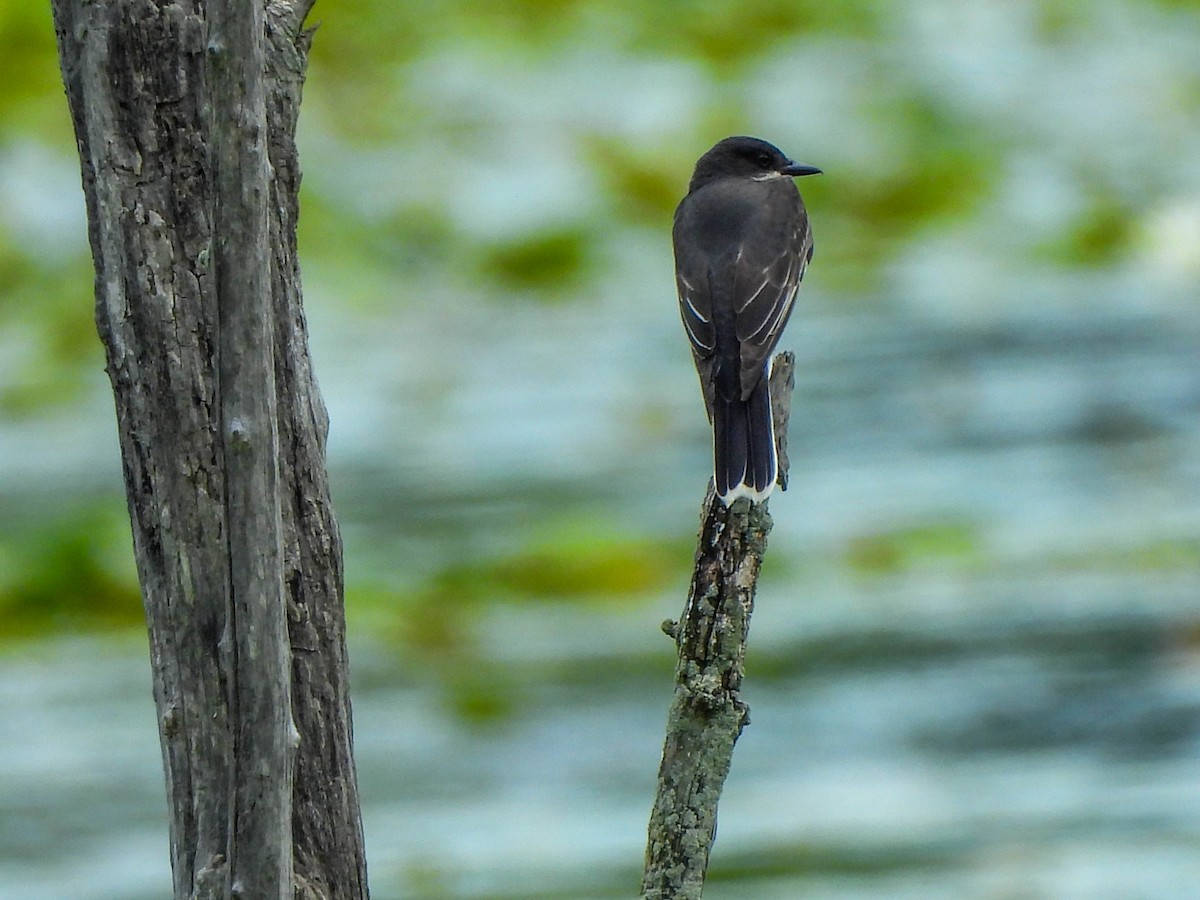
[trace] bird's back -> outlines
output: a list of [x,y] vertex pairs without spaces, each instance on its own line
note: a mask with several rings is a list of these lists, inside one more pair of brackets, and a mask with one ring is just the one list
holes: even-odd
[[706,265],[720,264],[729,255],[735,255],[749,243],[761,236],[762,226],[772,207],[789,193],[799,196],[790,179],[761,182],[729,178],[711,182],[688,194],[676,209],[674,232],[677,255],[681,243],[686,243],[704,257]]

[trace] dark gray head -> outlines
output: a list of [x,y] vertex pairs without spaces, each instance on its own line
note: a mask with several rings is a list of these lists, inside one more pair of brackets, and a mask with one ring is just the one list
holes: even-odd
[[812,166],[795,163],[772,144],[756,138],[744,136],[736,136],[723,139],[701,156],[696,165],[689,187],[689,193],[712,181],[726,177],[747,177],[759,179],[782,176],[795,177],[821,173],[820,169]]

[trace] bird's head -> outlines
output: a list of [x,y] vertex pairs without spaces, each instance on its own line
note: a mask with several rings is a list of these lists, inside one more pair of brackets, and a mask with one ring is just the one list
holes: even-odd
[[744,136],[728,137],[717,143],[698,160],[688,190],[693,190],[711,181],[727,177],[746,177],[758,180],[781,177],[797,177],[822,173],[819,168],[794,162],[775,146],[760,139]]

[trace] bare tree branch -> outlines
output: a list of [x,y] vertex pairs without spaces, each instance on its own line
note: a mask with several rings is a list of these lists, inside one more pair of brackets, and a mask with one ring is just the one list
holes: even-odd
[[[716,498],[711,482],[704,502],[694,570],[686,606],[679,622],[664,622],[664,631],[676,641],[678,652],[674,695],[671,703],[656,796],[649,825],[642,893],[644,900],[700,899],[716,829],[717,807],[737,739],[749,719],[749,709],[740,698],[747,639],[758,575],[772,522],[765,505],[741,499],[727,508]],[[792,353],[781,353],[773,364],[770,383],[779,455],[780,485],[787,485],[786,440],[794,362]]]

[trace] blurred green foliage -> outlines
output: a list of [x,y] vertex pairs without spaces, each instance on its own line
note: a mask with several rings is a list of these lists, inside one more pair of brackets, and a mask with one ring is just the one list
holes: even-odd
[[1132,248],[1136,234],[1136,217],[1133,210],[1113,197],[1098,197],[1088,204],[1085,214],[1076,219],[1071,226],[1058,233],[1050,240],[1037,247],[1036,251],[1041,258],[1057,263],[1082,266],[1098,266],[1118,260]]
[[[690,534],[674,541],[618,534],[587,520],[561,521],[550,538],[531,534],[522,550],[489,559],[465,558],[448,563],[420,584],[401,589],[350,585],[346,600],[353,630],[371,633],[390,645],[404,665],[425,683],[437,683],[448,706],[467,722],[482,726],[503,723],[514,712],[532,679],[546,681],[546,673],[534,664],[515,667],[499,653],[488,625],[488,610],[507,605],[522,607],[530,604],[601,611],[658,598],[666,588],[686,585],[693,547]],[[588,661],[583,659],[574,674],[591,673]],[[631,659],[622,659],[622,669],[628,673],[633,666]],[[554,680],[568,678],[568,673],[555,671]]]
[[838,4],[799,0],[784,5],[766,0],[681,0],[650,5],[632,0],[567,0],[511,0],[483,5],[457,0],[432,0],[400,6],[381,0],[362,3],[345,0],[322,0],[314,10],[313,20],[322,24],[319,41],[314,46],[312,59],[332,68],[340,78],[359,87],[370,81],[375,60],[407,62],[443,45],[477,42],[493,45],[515,45],[528,52],[547,52],[612,39],[640,53],[691,57],[722,71],[755,62],[778,43],[801,33],[864,35],[877,34],[891,7],[881,0],[855,0]]
[[[664,236],[698,150],[725,133],[760,130],[761,121],[793,123],[801,135],[820,100],[795,81],[772,82],[770,63],[796,56],[841,90],[824,122],[849,126],[815,159],[829,173],[802,186],[817,223],[818,303],[851,304],[884,295],[890,268],[923,233],[958,230],[1001,205],[1015,149],[1056,140],[1051,121],[1031,137],[1023,110],[1038,94],[1002,110],[958,89],[945,70],[921,68],[926,51],[904,5],[877,0],[770,2],[766,0],[688,0],[659,4],[630,0],[504,0],[498,3],[319,0],[301,133],[308,146],[300,239],[306,277],[335,285],[340,314],[367,315],[421,293],[404,287],[437,279],[448,296],[461,284],[504,304],[525,300],[571,303],[604,275],[616,236],[637,228]],[[92,315],[92,279],[84,232],[34,238],[14,203],[0,207],[0,425],[58,414],[79,402],[81,386],[104,365]],[[569,541],[532,544],[509,558],[451,565],[417,591],[404,640],[433,650],[469,644],[465,610],[484,600],[585,601],[652,596],[687,563],[689,551],[652,542]],[[115,496],[99,511],[86,503],[54,523],[14,521],[0,536],[0,606],[18,631],[69,624],[135,622],[140,615],[130,571],[124,509]],[[1127,259],[1156,203],[1171,197],[1167,180],[1122,182],[1120,170],[1088,155],[1105,147],[1064,140],[1043,158],[1058,169],[1076,203],[1022,244],[1026,257],[1004,263],[1102,269]],[[61,165],[53,179],[77,192],[77,160],[58,70],[49,3],[0,3],[0,165],[11,164],[20,146]],[[565,145],[595,190],[590,201],[497,231],[477,228],[448,202],[448,187],[467,174],[483,180],[516,142],[520,159]],[[850,541],[842,561],[860,575],[889,575],[931,565],[975,566],[987,553],[975,526],[951,521],[871,534]],[[690,78],[661,124],[628,125],[639,97],[604,115],[556,98],[581,71],[599,80],[646,60],[664,64],[647,78]],[[1088,6],[1067,0],[1040,0],[1028,5],[1030,33],[1014,52],[1056,54],[1110,26]],[[1200,76],[1192,74],[1155,96],[1154,121],[1179,122],[1200,110]],[[1195,0],[1142,0],[1130,7],[1183,18],[1200,10]],[[460,704],[483,715],[498,702],[464,675]],[[1137,556],[1136,566],[1190,556],[1172,545]],[[369,609],[390,600],[353,581],[350,594]],[[500,106],[490,80],[513,77],[511,107]],[[784,113],[763,114],[760,98],[782,96]]]
[[85,630],[135,627],[145,621],[130,550],[129,524],[122,504],[91,502],[48,518],[34,513],[6,523],[0,533],[0,620],[4,621],[3,637],[11,639],[40,634],[48,630]]
[[898,574],[921,568],[968,567],[979,567],[984,561],[983,549],[977,527],[969,523],[944,522],[940,523],[928,523],[860,536],[850,541],[846,553],[846,561],[850,570],[866,575],[877,576]]
[[44,266],[18,250],[0,226],[0,324],[10,335],[21,334],[19,348],[7,361],[11,376],[0,381],[0,417],[23,418],[40,415],[48,408],[78,401],[82,383],[81,372],[85,367],[101,368],[104,358],[95,331],[92,313],[92,273],[89,260],[76,258],[61,266]]
[[0,93],[0,144],[22,136],[34,136],[47,141],[69,140],[70,123],[65,107],[55,44],[54,31],[49,3],[25,2],[0,3]]
[[[81,369],[102,364],[91,311],[92,276],[90,260],[82,252],[64,261],[59,251],[47,253],[14,228],[11,205],[0,203],[0,331],[19,336],[0,368],[0,427],[5,417],[31,417],[47,407],[78,400]],[[78,172],[70,121],[59,72],[53,24],[48,3],[0,3],[0,167],[11,167],[18,147],[38,146],[38,152],[70,159]],[[84,250],[87,236],[81,233],[64,240]]]
[[454,560],[437,571],[422,585],[405,592],[387,591],[365,592],[360,601],[393,616],[401,638],[408,646],[436,653],[447,651],[469,640],[467,622],[479,606],[491,602],[621,604],[648,598],[684,578],[690,565],[690,536],[673,541],[644,536],[619,536],[596,529],[594,523],[583,523],[550,540],[531,538],[525,548],[498,558]]
[[589,252],[590,242],[587,232],[563,229],[521,237],[490,246],[483,251],[480,261],[480,276],[486,283],[505,285],[520,292],[536,291],[562,299],[570,298],[572,291],[578,291],[593,262]]

